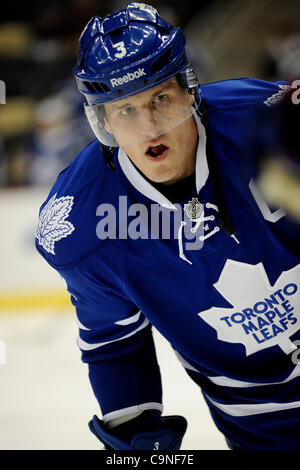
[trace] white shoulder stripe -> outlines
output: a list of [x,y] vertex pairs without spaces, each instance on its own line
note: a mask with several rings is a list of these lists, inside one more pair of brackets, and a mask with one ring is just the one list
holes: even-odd
[[300,407],[300,401],[284,403],[274,403],[240,404],[223,404],[215,401],[209,397],[205,393],[205,396],[209,402],[210,402],[216,407],[225,413],[229,415],[238,417],[255,415],[259,414],[291,409]]
[[98,343],[88,343],[84,341],[79,337],[78,336],[77,343],[78,345],[81,350],[86,351],[93,350],[111,343],[128,338],[147,326],[149,324],[149,320],[145,319],[143,323],[136,329],[130,333],[124,336],[115,339],[110,341]]

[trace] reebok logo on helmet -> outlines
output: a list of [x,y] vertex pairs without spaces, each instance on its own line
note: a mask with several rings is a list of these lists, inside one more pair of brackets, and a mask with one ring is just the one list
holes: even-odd
[[127,74],[122,77],[116,78],[114,78],[110,80],[112,87],[118,86],[119,85],[123,85],[123,83],[127,83],[128,82],[139,78],[147,74],[144,72],[144,68],[139,68],[139,69],[135,71],[132,73],[128,72]]

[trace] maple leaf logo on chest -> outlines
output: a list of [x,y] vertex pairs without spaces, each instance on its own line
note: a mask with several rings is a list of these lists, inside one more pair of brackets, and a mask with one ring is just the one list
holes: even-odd
[[198,314],[203,320],[216,330],[218,339],[232,343],[242,343],[245,347],[247,356],[264,349],[278,345],[287,355],[298,348],[289,338],[300,329],[300,300],[299,295],[300,273],[300,264],[287,271],[283,271],[272,287],[262,263],[252,265],[228,259],[217,282],[213,285],[232,306],[232,308],[213,307]]
[[70,235],[75,229],[72,223],[66,220],[72,208],[74,196],[64,196],[56,199],[57,194],[55,194],[48,202],[42,210],[40,214],[39,220],[36,232],[36,237],[40,245],[48,252],[54,255],[55,253],[54,246],[57,241]]

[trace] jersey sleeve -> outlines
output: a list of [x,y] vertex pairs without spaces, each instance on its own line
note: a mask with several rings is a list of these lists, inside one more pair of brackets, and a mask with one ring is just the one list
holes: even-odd
[[140,310],[126,295],[126,289],[116,273],[120,275],[121,267],[117,267],[117,259],[112,255],[110,250],[105,249],[95,253],[68,269],[56,268],[65,281],[76,311],[79,330],[78,345],[81,351],[82,361],[88,364],[91,385],[99,404],[105,422],[111,419],[147,409],[157,409],[162,411],[162,400],[161,379],[152,334],[152,326]]
[[104,421],[130,413],[147,409],[158,409],[162,411],[161,396],[161,383],[159,367],[157,361],[150,323],[136,305],[114,290],[109,279],[105,279],[104,269],[101,273],[90,270],[87,261],[74,269],[62,271],[61,274],[66,281],[72,302],[76,309],[79,330],[78,345],[81,351],[83,362],[88,363],[90,382],[101,409]]

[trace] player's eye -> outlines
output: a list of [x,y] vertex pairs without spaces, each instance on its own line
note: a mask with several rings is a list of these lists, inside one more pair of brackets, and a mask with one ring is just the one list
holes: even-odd
[[166,94],[161,94],[159,95],[155,98],[155,102],[160,104],[166,102],[168,98],[168,95]]
[[128,106],[124,108],[121,111],[121,115],[126,116],[128,116],[134,113],[135,109],[133,106]]

